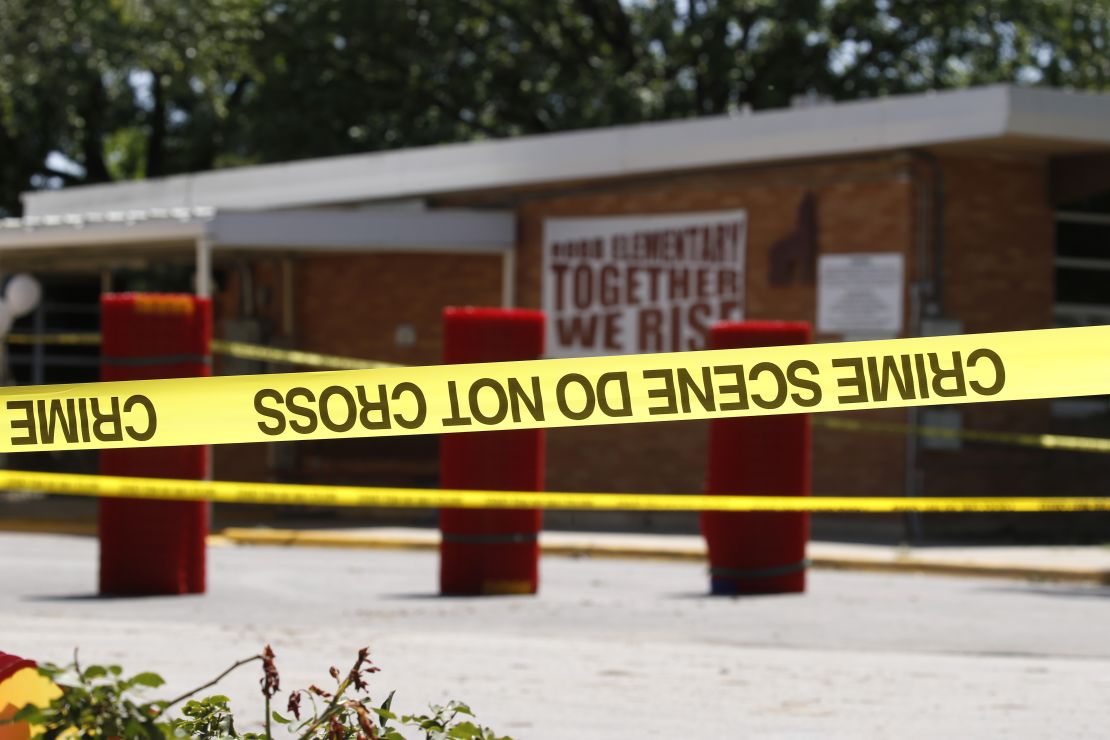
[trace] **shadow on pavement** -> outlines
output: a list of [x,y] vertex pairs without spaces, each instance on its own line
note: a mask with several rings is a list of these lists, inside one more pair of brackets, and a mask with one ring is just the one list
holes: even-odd
[[75,594],[44,594],[25,596],[21,600],[27,602],[52,603],[108,601],[144,600],[143,601],[165,598],[179,599],[185,597],[204,597],[206,594],[114,594],[79,593]]
[[729,600],[736,601],[759,599],[764,600],[793,597],[805,597],[805,593],[783,593],[779,594],[771,593],[727,594],[712,594],[706,591],[675,592],[664,594],[664,598],[672,600],[690,600],[723,601]]
[[459,601],[468,600],[485,601],[495,599],[509,599],[536,598],[536,594],[490,594],[480,595],[440,594],[436,592],[410,592],[406,593],[391,593],[383,594],[378,598],[385,599],[408,600],[436,600]]
[[983,592],[994,593],[1004,593],[1026,595],[1035,595],[1062,598],[1105,598],[1110,599],[1110,585],[1093,585],[1087,586],[1043,583],[1028,583],[1029,584],[985,587],[978,589]]

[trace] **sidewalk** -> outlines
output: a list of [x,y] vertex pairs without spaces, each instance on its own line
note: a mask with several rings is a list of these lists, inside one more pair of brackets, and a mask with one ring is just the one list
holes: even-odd
[[[809,543],[808,554],[813,567],[848,570],[901,572],[1092,583],[1110,585],[1110,546],[998,546],[964,547],[933,546],[916,548],[824,542]],[[212,536],[213,544],[302,546],[379,549],[435,549],[440,542],[437,530],[410,528],[368,528],[333,530],[303,530],[232,527]],[[540,540],[543,554],[553,556],[623,558],[699,561],[706,557],[704,540],[700,536],[562,532],[544,531]]]
[[[891,572],[1021,579],[1110,585],[1110,545],[1076,546],[958,546],[936,545],[917,547],[811,541],[807,553],[813,568],[879,572]],[[327,529],[251,527],[228,527],[209,534],[210,546],[255,545],[404,550],[429,550],[438,548],[439,531],[431,528],[395,527],[335,528]],[[549,556],[701,561],[706,559],[705,541],[698,535],[543,531],[540,540],[543,554]],[[96,522],[0,519],[0,532],[9,531],[96,536]]]

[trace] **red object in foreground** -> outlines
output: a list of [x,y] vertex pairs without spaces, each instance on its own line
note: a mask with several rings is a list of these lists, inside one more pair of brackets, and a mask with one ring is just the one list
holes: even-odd
[[[510,594],[532,594],[538,590],[539,538],[543,515],[539,509],[489,510],[441,509],[440,592],[445,595]],[[440,446],[440,483],[446,489],[538,491],[543,489],[544,467],[544,430],[515,430],[442,435]],[[544,313],[530,310],[449,308],[444,310],[444,362],[449,364],[539,359],[543,353]],[[506,399],[491,387],[457,388],[461,416],[469,416],[471,392],[485,414],[495,413]],[[523,389],[531,398],[531,388]]]
[[[708,547],[712,594],[763,594],[801,592],[805,591],[806,547],[809,536],[809,513],[777,512],[706,512],[701,514],[701,525]],[[810,422],[808,414],[713,419],[710,426],[707,494],[809,496],[811,485],[811,439]],[[810,343],[810,326],[803,322],[720,322],[710,330],[711,349],[752,348]],[[760,376],[759,381],[772,382],[770,372]],[[752,373],[751,363],[746,363],[746,372]]]
[[24,668],[35,667],[36,663],[33,661],[0,651],[0,683]]
[[[208,529],[208,504],[204,502],[177,502],[128,499],[101,499],[99,514],[100,563],[99,589],[101,594],[165,594],[204,593],[205,587],[205,540]],[[182,294],[119,294],[101,296],[102,381],[210,376],[211,301]],[[100,452],[99,473],[109,475],[198,479],[208,478],[208,446],[107,449]],[[132,397],[121,401],[118,433],[143,435],[152,429],[150,412]]]

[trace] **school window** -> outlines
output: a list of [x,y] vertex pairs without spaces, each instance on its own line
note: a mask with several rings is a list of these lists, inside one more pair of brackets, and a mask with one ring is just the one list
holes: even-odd
[[1065,213],[1057,215],[1055,273],[1056,296],[1055,301],[1055,324],[1061,327],[1110,324],[1110,215],[1101,214]]
[[[1110,324],[1110,214],[1066,211],[1057,213],[1056,226],[1055,286],[1054,320],[1057,327],[1067,327]],[[1082,398],[1058,399],[1053,402],[1053,413],[1058,417],[1085,418],[1106,416],[1110,411],[1110,404],[1106,396]]]

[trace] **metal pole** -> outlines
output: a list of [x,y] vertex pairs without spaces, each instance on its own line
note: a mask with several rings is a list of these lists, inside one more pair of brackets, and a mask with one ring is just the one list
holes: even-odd
[[44,359],[45,349],[41,336],[45,333],[45,304],[40,302],[33,314],[33,332],[37,339],[32,346],[32,364],[31,385],[45,385]]
[[[907,411],[907,423],[911,432],[905,436],[905,497],[912,498],[920,495],[921,479],[919,472],[919,438],[916,430],[920,420],[918,407],[909,407]],[[921,336],[921,282],[916,280],[909,286],[910,310],[910,324],[913,336]],[[909,545],[923,545],[924,538],[923,523],[920,513],[908,511],[905,515],[905,533]]]
[[282,291],[282,332],[285,337],[293,338],[295,326],[294,322],[295,312],[293,300],[294,279],[292,258],[287,255],[281,259]]
[[195,281],[195,293],[198,297],[207,298],[211,297],[211,241],[206,233],[198,238],[196,242],[195,259],[196,276]]
[[516,260],[515,249],[506,249],[502,254],[502,308],[513,308],[515,304]]
[[[211,242],[206,232],[196,240],[195,263],[195,293],[198,298],[211,298]],[[214,464],[214,455],[210,453],[206,458],[206,468],[205,480],[213,480]],[[213,512],[213,506],[210,501],[207,506],[208,510],[208,520],[212,522]]]

